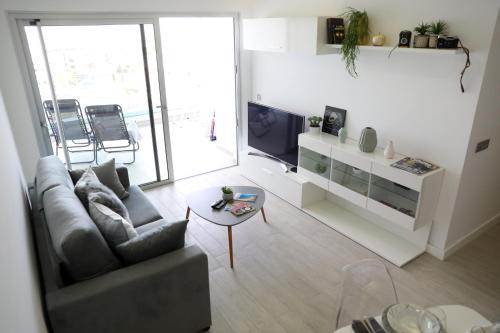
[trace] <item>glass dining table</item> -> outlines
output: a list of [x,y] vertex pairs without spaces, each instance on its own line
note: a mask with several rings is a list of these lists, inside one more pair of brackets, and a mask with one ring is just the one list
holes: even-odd
[[[471,332],[471,329],[475,327],[488,327],[493,324],[476,311],[468,307],[461,305],[443,305],[435,307],[445,312],[446,318],[446,333],[467,333]],[[335,331],[334,333],[355,333],[351,326],[346,326]],[[383,328],[381,318],[381,316],[375,318]]]

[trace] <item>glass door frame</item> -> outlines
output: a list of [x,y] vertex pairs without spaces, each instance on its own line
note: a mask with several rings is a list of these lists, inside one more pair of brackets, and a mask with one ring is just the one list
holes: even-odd
[[44,25],[58,26],[73,25],[105,25],[128,24],[153,24],[160,96],[164,136],[168,173],[168,179],[150,183],[142,184],[142,188],[149,188],[174,182],[175,178],[173,166],[166,93],[166,85],[163,68],[163,53],[161,42],[159,19],[163,17],[233,17],[235,77],[235,114],[236,122],[235,126],[237,166],[239,162],[241,111],[240,50],[240,44],[239,13],[134,13],[61,13],[53,14],[49,13],[21,12],[13,11],[7,13],[13,35],[18,58],[20,62],[29,104],[31,108],[32,119],[39,150],[42,156],[52,155],[53,151],[50,139],[47,135],[47,126],[44,112],[41,106],[41,99],[33,66],[26,36],[24,32],[24,27],[29,25],[29,21],[37,19],[42,20]]

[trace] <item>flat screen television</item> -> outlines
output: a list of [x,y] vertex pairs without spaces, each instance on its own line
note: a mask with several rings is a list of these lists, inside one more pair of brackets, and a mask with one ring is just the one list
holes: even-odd
[[298,158],[298,135],[304,131],[305,117],[275,108],[248,101],[248,145],[251,147],[291,165],[297,166]]

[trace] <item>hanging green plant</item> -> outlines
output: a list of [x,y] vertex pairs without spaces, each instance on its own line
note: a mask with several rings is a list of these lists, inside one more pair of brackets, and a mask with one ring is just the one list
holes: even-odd
[[356,62],[359,51],[358,44],[364,45],[368,43],[369,37],[369,22],[366,10],[360,11],[349,6],[348,10],[341,15],[344,19],[345,23],[345,36],[341,47],[342,58],[345,63],[346,68],[348,72],[352,77],[356,78],[358,74],[356,70]]

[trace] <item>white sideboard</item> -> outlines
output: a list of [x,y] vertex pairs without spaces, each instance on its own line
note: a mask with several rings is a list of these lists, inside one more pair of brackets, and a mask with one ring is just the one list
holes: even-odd
[[241,154],[241,173],[249,179],[358,243],[400,267],[425,252],[437,203],[439,197],[444,170],[440,168],[420,176],[389,166],[394,162],[404,157],[398,154],[392,159],[384,159],[382,150],[378,148],[372,153],[364,153],[359,151],[356,140],[349,140],[343,144],[335,136],[322,133],[318,134],[304,133],[299,135],[299,158],[298,173],[285,173],[278,162],[255,156],[248,156],[246,151]]
[[389,165],[404,157],[398,154],[392,159],[384,158],[382,149],[377,149],[372,153],[364,153],[359,150],[357,142],[351,139],[341,144],[336,136],[321,133],[317,134],[305,133],[299,135],[299,161],[298,172],[299,176],[336,195],[386,219],[403,228],[413,231],[432,222],[440,191],[444,170],[440,168],[422,175],[416,175],[406,171],[395,168]]

